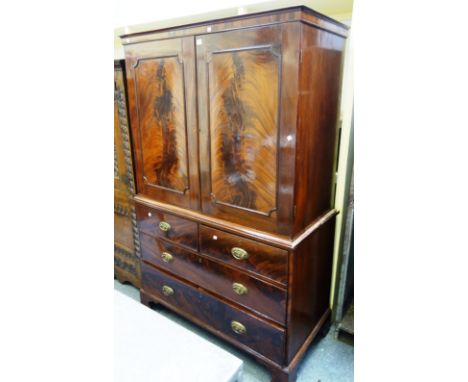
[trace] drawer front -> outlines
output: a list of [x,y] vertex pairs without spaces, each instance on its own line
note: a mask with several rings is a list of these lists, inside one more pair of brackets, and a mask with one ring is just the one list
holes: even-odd
[[247,346],[277,363],[282,365],[284,358],[284,344],[285,334],[284,330],[274,327],[258,319],[252,315],[241,311],[211,296],[165,274],[143,263],[142,268],[142,283],[143,291],[183,311],[189,316],[197,319],[205,323],[214,329],[222,332],[229,337]]
[[144,260],[191,282],[226,299],[237,303],[281,324],[285,324],[286,314],[286,291],[253,278],[241,272],[236,271],[208,259],[142,233],[141,238],[142,255]]
[[230,264],[261,275],[285,285],[287,284],[287,267],[288,255],[287,251],[238,236],[204,226],[200,224],[200,252],[217,258]]
[[165,213],[143,205],[136,204],[137,217],[140,231],[152,236],[163,237],[176,243],[198,251],[198,227],[197,223]]

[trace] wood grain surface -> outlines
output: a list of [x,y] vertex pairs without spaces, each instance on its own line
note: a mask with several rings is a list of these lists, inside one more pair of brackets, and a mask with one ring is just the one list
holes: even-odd
[[293,136],[296,120],[298,76],[298,52],[300,32],[299,25],[286,24],[204,35],[197,37],[197,65],[201,191],[202,211],[209,215],[237,223],[246,223],[262,230],[283,234],[290,234],[293,204],[293,187],[288,185],[294,181],[294,141]]
[[288,364],[294,358],[306,339],[316,327],[325,313],[329,310],[329,305],[333,255],[335,219],[331,219],[307,237],[295,250],[290,258],[290,278],[288,294],[289,298],[288,313],[288,337],[287,344]]
[[[200,253],[208,255],[213,257],[233,266],[249,271],[257,275],[262,276],[283,286],[287,284],[287,274],[288,252],[284,250],[257,242],[240,236],[230,234],[223,231],[200,225]],[[245,259],[236,259],[232,254],[233,248],[240,248],[246,251],[249,256]]]
[[297,131],[297,152],[296,161],[295,192],[296,215],[294,227],[294,233],[298,232],[324,213],[332,208],[332,202],[331,198],[334,176],[335,151],[338,123],[339,103],[341,88],[343,53],[345,40],[329,33],[304,25],[302,25],[302,63],[300,73],[300,99],[298,111],[299,117]]
[[132,45],[126,49],[127,75],[129,106],[133,132],[136,175],[138,193],[175,205],[197,209],[199,205],[198,156],[195,84],[195,67],[193,38],[186,38]]
[[[198,224],[192,221],[188,220],[169,214],[150,208],[140,204],[136,204],[136,211],[140,233],[145,233],[154,237],[162,237],[182,246],[184,246],[191,249],[198,250]],[[160,227],[160,223],[168,223],[171,228],[164,232]]]
[[[166,305],[175,307],[183,314],[193,319],[200,320],[214,329],[219,331],[238,342],[246,345],[252,349],[279,364],[284,363],[284,346],[285,336],[284,329],[271,325],[251,314],[236,308],[224,301],[218,299],[200,289],[196,289],[186,283],[163,272],[157,270],[149,265],[143,264],[142,283],[143,293],[148,294],[142,298],[142,302],[149,304],[152,295],[157,298],[156,302],[163,301]],[[246,333],[240,335],[232,331],[231,321],[238,321],[246,327]],[[175,293],[170,296],[164,295],[161,288],[165,285],[171,287]]]
[[219,51],[212,55],[209,65],[211,160],[211,176],[212,196],[216,201],[269,214],[276,209],[276,193],[278,113],[279,75],[280,59],[267,47],[235,51]]
[[138,104],[143,156],[143,175],[146,182],[157,187],[162,187],[184,193],[188,186],[187,155],[183,78],[182,67],[177,56],[163,58],[147,59],[139,62],[135,70],[136,74]]
[[[148,262],[173,274],[224,298],[247,308],[266,318],[273,320],[284,326],[286,317],[286,290],[261,281],[241,271],[192,252],[146,235],[142,234],[141,238],[143,259]],[[233,283],[239,283],[246,287],[246,293],[242,295],[237,294],[233,289]],[[169,253],[174,258],[169,262],[163,261],[161,256],[163,252]]]

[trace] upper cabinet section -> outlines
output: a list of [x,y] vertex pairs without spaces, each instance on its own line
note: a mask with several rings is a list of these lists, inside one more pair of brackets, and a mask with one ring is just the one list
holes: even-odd
[[134,34],[123,37],[127,66],[128,87],[136,169],[137,193],[159,202],[200,211],[207,216],[290,237],[299,232],[330,209],[342,58],[346,28],[341,24],[302,7],[270,12]]
[[194,50],[191,38],[185,38],[141,44],[132,48],[127,56],[129,85],[132,113],[132,123],[135,140],[135,157],[136,161],[138,192],[161,201],[184,207],[198,208],[198,192],[199,186],[197,166],[197,129],[194,87]]

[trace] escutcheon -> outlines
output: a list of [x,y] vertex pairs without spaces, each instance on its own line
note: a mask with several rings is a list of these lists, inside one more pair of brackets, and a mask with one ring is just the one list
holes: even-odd
[[162,291],[165,296],[169,296],[173,295],[174,291],[172,288],[166,285],[165,284],[162,288]]
[[167,252],[163,252],[161,255],[162,260],[167,263],[171,262],[173,259],[173,255]]
[[170,230],[171,229],[171,225],[168,223],[163,221],[159,223],[159,227],[161,231],[166,232]]
[[248,288],[243,285],[244,284],[238,283],[233,283],[232,286],[233,289],[236,294],[240,295],[244,295],[248,293]]
[[246,328],[244,325],[237,321],[231,321],[231,327],[233,331],[237,334],[242,334],[246,333]]
[[242,260],[247,259],[249,255],[247,251],[241,248],[237,247],[233,247],[231,250],[231,253],[234,258],[238,260]]

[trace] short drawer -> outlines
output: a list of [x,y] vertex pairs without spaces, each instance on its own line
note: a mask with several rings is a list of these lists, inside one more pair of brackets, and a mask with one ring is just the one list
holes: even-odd
[[136,210],[138,223],[140,231],[149,235],[166,238],[176,243],[193,249],[198,250],[198,224],[194,222],[169,214],[157,210],[140,204],[136,204]]
[[251,314],[242,311],[202,291],[196,289],[181,281],[174,278],[144,263],[142,263],[142,283],[143,293],[151,295],[180,311],[188,317],[199,321],[203,323],[261,354],[279,364],[284,363],[284,352],[285,330],[269,324]]
[[200,225],[200,252],[217,258],[230,264],[261,275],[285,285],[287,284],[287,270],[288,252],[284,250],[215,229]]
[[171,273],[235,303],[239,304],[281,324],[285,325],[286,313],[286,291],[280,288],[253,278],[244,273],[229,268],[221,264],[158,239],[142,234],[141,241],[142,259]]

